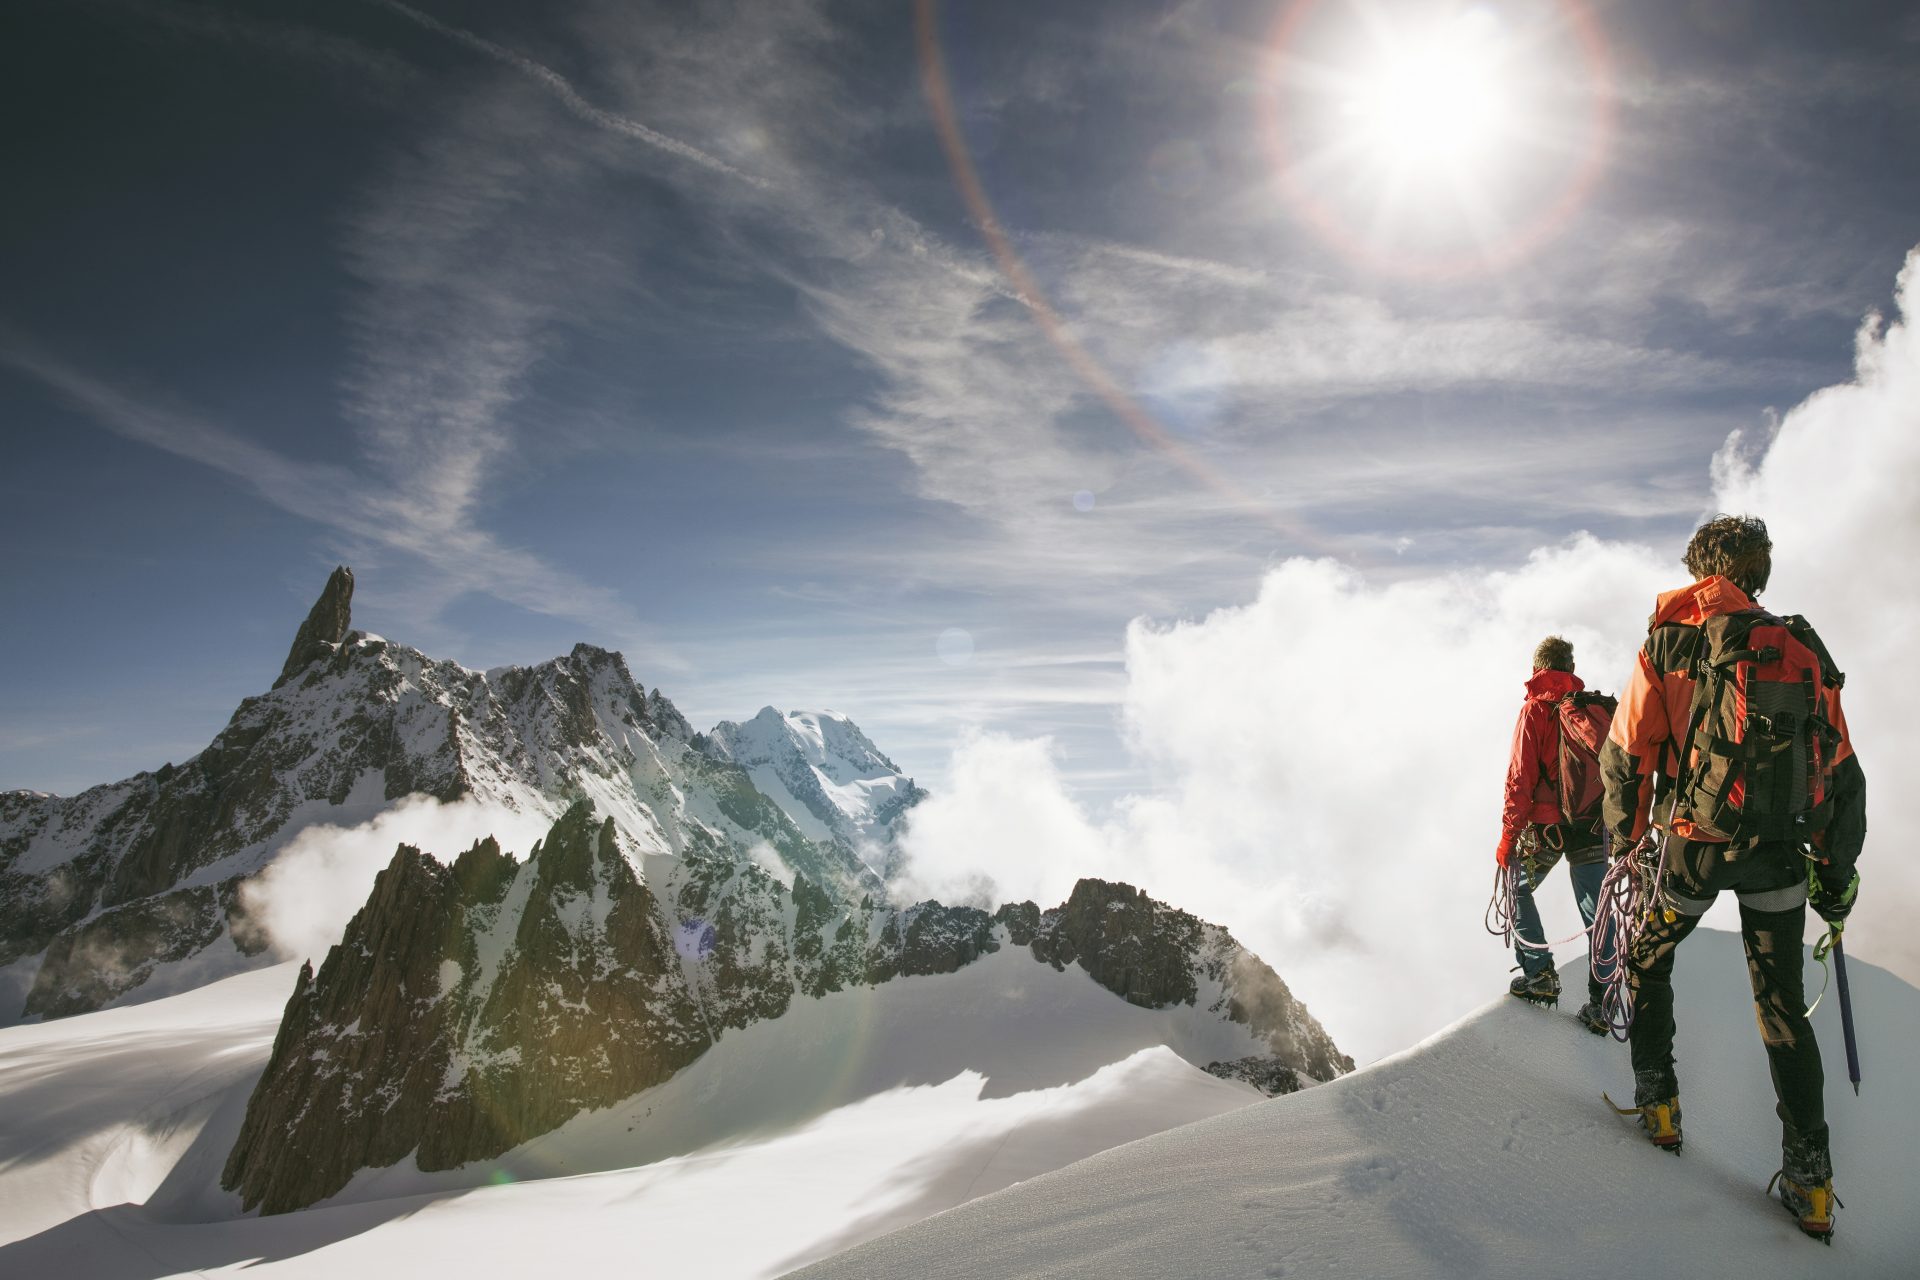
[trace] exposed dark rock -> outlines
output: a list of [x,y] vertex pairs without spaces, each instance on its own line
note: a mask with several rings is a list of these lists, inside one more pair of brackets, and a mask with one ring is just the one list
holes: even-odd
[[1251,1056],[1235,1060],[1209,1063],[1204,1069],[1210,1074],[1223,1079],[1240,1080],[1253,1085],[1269,1096],[1277,1096],[1297,1091],[1302,1086],[1298,1071],[1274,1057]]
[[[1131,1002],[1152,1008],[1198,1003],[1204,991],[1207,1010],[1244,1026],[1267,1043],[1276,1060],[1323,1081],[1353,1070],[1354,1065],[1270,967],[1235,941],[1227,931],[1151,898],[1128,885],[1085,878],[1077,883],[1065,905],[1041,915],[1031,944],[1034,956],[1060,967],[1077,962],[1100,984]],[[1030,903],[1012,909],[1025,916]]]
[[1200,939],[1201,920],[1157,902],[1131,886],[1084,878],[1076,884],[1066,905],[1046,914],[1032,944],[1035,956],[1060,968],[1077,961],[1101,985],[1130,1002],[1153,1008],[1194,1001],[1197,991],[1191,958]]
[[1103,986],[1137,1002],[1162,1007],[1208,1000],[1203,1012],[1245,1025],[1273,1051],[1206,1068],[1275,1093],[1352,1068],[1276,977],[1220,930],[1122,885],[1083,880],[1065,905],[1043,914],[1031,903],[1010,904],[996,913],[927,901],[898,912],[867,899],[850,908],[800,874],[790,891],[758,865],[716,849],[692,849],[668,866],[658,886],[639,881],[612,827],[579,802],[521,864],[485,840],[447,867],[404,846],[317,975],[304,972],[226,1169],[225,1184],[268,1213],[298,1208],[334,1194],[362,1167],[383,1167],[412,1154],[422,1169],[442,1169],[492,1157],[591,1109],[610,1106],[670,1077],[730,1031],[785,1015],[795,1001],[902,978],[954,972],[1000,947],[999,929],[1055,966],[1078,965]]
[[995,921],[1008,929],[1010,942],[1015,946],[1024,947],[1031,945],[1040,928],[1041,914],[1036,904],[1031,901],[1003,904],[995,914]]
[[274,1212],[315,1202],[339,1190],[358,1168],[390,1165],[414,1150],[449,1065],[452,1005],[444,1000],[439,978],[449,951],[462,955],[461,910],[451,873],[418,850],[404,845],[376,879],[371,897],[316,974],[303,964],[260,1084],[250,1099],[243,1129],[226,1165],[223,1183],[240,1191],[246,1204]]
[[524,863],[516,864],[485,840],[448,867],[404,845],[317,974],[304,969],[222,1179],[247,1205],[272,1213],[308,1205],[339,1191],[360,1167],[384,1167],[413,1152],[421,1169],[442,1169],[498,1154],[587,1110],[608,1105],[668,1078],[712,1040],[685,985],[669,928],[650,889],[639,882],[616,846],[612,822],[596,822],[584,802],[568,811]]
[[29,991],[23,1012],[29,1016],[58,1017],[95,1009],[145,981],[160,963],[184,960],[216,939],[227,924],[221,890],[213,886],[202,886],[151,897],[107,911],[55,937]]
[[339,566],[331,574],[320,596],[299,629],[274,687],[279,688],[312,663],[330,656],[347,637],[351,620],[351,603],[354,581],[350,568]]
[[882,933],[881,943],[869,963],[869,981],[878,983],[895,976],[918,976],[953,972],[998,947],[993,938],[993,917],[980,908],[961,906],[950,907],[928,900],[890,917]]

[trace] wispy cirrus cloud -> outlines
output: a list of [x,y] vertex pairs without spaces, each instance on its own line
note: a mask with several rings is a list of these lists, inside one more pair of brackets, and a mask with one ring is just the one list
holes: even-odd
[[[145,436],[238,476],[295,512],[430,563],[435,581],[417,597],[429,610],[468,590],[621,630],[638,624],[621,598],[491,534],[490,501],[572,442],[537,409],[541,375],[575,344],[635,322],[682,323],[650,290],[668,273],[778,294],[783,322],[805,329],[861,378],[833,407],[840,441],[905,461],[925,522],[875,538],[771,538],[755,566],[826,576],[828,600],[884,579],[909,614],[940,593],[972,595],[1031,627],[1107,626],[1134,612],[1176,614],[1243,595],[1265,565],[1291,548],[1242,496],[1199,481],[1123,427],[1054,348],[966,225],[933,145],[915,77],[898,50],[860,62],[874,11],[815,3],[578,4],[541,29],[538,58],[489,27],[463,27],[416,4],[375,0],[366,8],[445,41],[455,66],[409,100],[393,142],[338,220],[351,360],[337,377],[342,418],[358,433],[352,467],[315,471],[232,432],[135,402],[107,379],[74,373],[41,379]],[[1440,293],[1380,288],[1285,235],[1263,178],[1214,163],[1200,196],[1185,203],[1150,190],[1151,128],[1195,133],[1217,122],[1200,113],[1146,124],[1086,109],[1095,82],[1140,82],[1156,104],[1220,101],[1252,44],[1205,22],[1116,10],[1091,32],[1065,19],[1037,25],[1018,57],[974,57],[968,119],[983,147],[1017,151],[1017,133],[1070,124],[1106,182],[1070,205],[1048,186],[1082,179],[988,166],[1017,244],[1072,334],[1186,447],[1264,508],[1300,515],[1338,553],[1359,561],[1496,556],[1596,519],[1681,522],[1708,496],[1697,466],[1732,424],[1699,400],[1808,378],[1790,359],[1732,357],[1656,323],[1672,293],[1733,316],[1783,266],[1713,274],[1691,258],[1694,224],[1676,215],[1630,244],[1546,256],[1526,279]],[[796,436],[775,420],[742,431],[739,448],[794,449]],[[764,670],[792,667],[779,635],[730,658]],[[1025,690],[981,682],[975,706],[1027,706]],[[910,682],[913,660],[873,668]],[[1580,481],[1563,481],[1577,436]]]
[[763,179],[746,172],[693,145],[652,128],[642,122],[599,107],[582,95],[569,80],[548,66],[466,29],[444,22],[399,0],[370,0],[381,7],[398,14],[423,27],[508,66],[547,89],[567,111],[588,124],[637,141],[730,178],[756,186],[766,185]]

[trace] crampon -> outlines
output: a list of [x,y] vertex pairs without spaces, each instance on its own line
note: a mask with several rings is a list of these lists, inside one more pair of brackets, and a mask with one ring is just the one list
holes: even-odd
[[1831,1246],[1834,1227],[1834,1210],[1845,1206],[1834,1195],[1830,1178],[1817,1186],[1806,1186],[1790,1178],[1781,1170],[1768,1182],[1768,1192],[1772,1194],[1777,1183],[1780,1202],[1789,1214],[1793,1215],[1800,1231]]
[[1509,994],[1526,1002],[1547,1007],[1557,1007],[1561,991],[1559,977],[1555,970],[1547,968],[1530,975],[1522,972],[1510,983]]
[[1603,1098],[1618,1115],[1638,1117],[1648,1141],[1657,1147],[1678,1155],[1682,1149],[1683,1139],[1680,1125],[1681,1113],[1677,1097],[1640,1106],[1622,1108],[1603,1092]]

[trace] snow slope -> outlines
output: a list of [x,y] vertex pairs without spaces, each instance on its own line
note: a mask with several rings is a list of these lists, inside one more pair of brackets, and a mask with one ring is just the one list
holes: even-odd
[[1682,950],[1680,1049],[1688,1148],[1679,1160],[1651,1150],[1598,1096],[1631,1089],[1625,1047],[1581,1033],[1568,1018],[1500,1000],[1415,1048],[1331,1083],[1261,1104],[1244,1087],[1204,1076],[1163,1046],[1180,1035],[1166,1013],[1127,1007],[1080,974],[995,956],[956,972],[830,996],[785,1019],[744,1029],[668,1084],[520,1147],[488,1165],[427,1177],[402,1167],[366,1175],[321,1208],[269,1218],[238,1218],[216,1175],[294,974],[286,965],[154,1002],[0,1033],[0,1276],[145,1280],[185,1273],[279,1277],[646,1273],[765,1278],[822,1258],[808,1278],[1430,1276],[1912,1276],[1920,1251],[1913,1152],[1920,1149],[1920,992],[1863,962],[1851,967],[1867,1077],[1862,1099],[1847,1090],[1832,997],[1819,1013],[1843,1214],[1831,1251],[1803,1238],[1760,1191],[1777,1160],[1772,1101],[1735,937],[1702,930]]
[[1626,1047],[1585,1034],[1568,1019],[1503,998],[1411,1049],[1327,1085],[1144,1139],[917,1224],[798,1273],[808,1280],[1008,1280],[1012,1278],[1315,1277],[1776,1276],[1892,1278],[1920,1275],[1920,1085],[1910,1067],[1920,1050],[1920,991],[1859,961],[1849,964],[1866,1079],[1859,1100],[1850,1092],[1833,996],[1814,1016],[1826,1066],[1838,1195],[1846,1202],[1831,1250],[1803,1237],[1762,1188],[1778,1163],[1778,1130],[1737,936],[1703,929],[1683,946],[1678,966],[1678,1050],[1687,1149],[1679,1159],[1654,1150],[1600,1100],[1632,1093]]
[[694,1271],[711,1278],[770,1276],[1108,1147],[1258,1101],[1252,1087],[1206,1075],[1167,1046],[1206,1058],[1237,1047],[1213,1042],[1236,1030],[1189,1007],[1149,1011],[1118,1000],[1075,966],[1060,972],[1011,947],[957,971],[801,1000],[787,1016],[732,1032],[672,1080],[617,1107],[585,1115],[488,1163],[429,1175],[403,1164],[365,1173],[320,1208],[268,1218],[245,1217],[217,1180],[296,974],[284,965],[150,1003],[0,1032],[0,1275],[143,1279],[181,1273],[292,1277],[542,1274],[570,1267]]

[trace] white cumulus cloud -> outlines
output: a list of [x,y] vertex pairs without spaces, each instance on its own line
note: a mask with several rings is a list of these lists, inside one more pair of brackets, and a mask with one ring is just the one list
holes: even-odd
[[[1068,797],[1046,743],[976,735],[958,748],[947,792],[916,810],[905,847],[918,884],[1057,904],[1080,874],[1120,878],[1229,927],[1280,971],[1347,1049],[1363,1060],[1403,1047],[1502,990],[1509,958],[1482,929],[1507,751],[1533,644],[1550,632],[1569,637],[1588,684],[1616,692],[1623,686],[1657,591],[1685,583],[1679,545],[1651,548],[1579,535],[1504,569],[1375,582],[1331,559],[1293,559],[1266,573],[1252,602],[1173,626],[1137,620],[1128,631],[1124,714],[1130,743],[1157,783],[1096,824]],[[1895,801],[1920,752],[1920,702],[1904,659],[1920,620],[1910,567],[1920,555],[1920,338],[1908,319],[1863,327],[1854,380],[1818,393],[1783,417],[1755,459],[1733,440],[1714,464],[1716,506],[1766,517],[1775,537],[1775,569],[1765,604],[1809,616],[1849,675],[1846,708],[1869,782],[1869,840],[1862,864],[1866,888],[1847,937],[1857,953],[1920,982],[1920,948],[1903,917],[1920,902],[1920,820]],[[1552,938],[1579,930],[1562,871],[1540,895]],[[1902,312],[1920,314],[1920,249],[1899,277]],[[1729,903],[1709,920],[1735,928]],[[1563,960],[1585,949],[1583,939],[1560,949]]]
[[265,930],[276,958],[320,961],[341,936],[349,920],[364,905],[376,875],[390,863],[399,844],[410,844],[448,863],[482,837],[493,836],[504,850],[523,858],[550,827],[549,818],[473,801],[443,802],[416,794],[357,827],[318,825],[301,830],[262,874],[241,887],[242,904],[251,920]]

